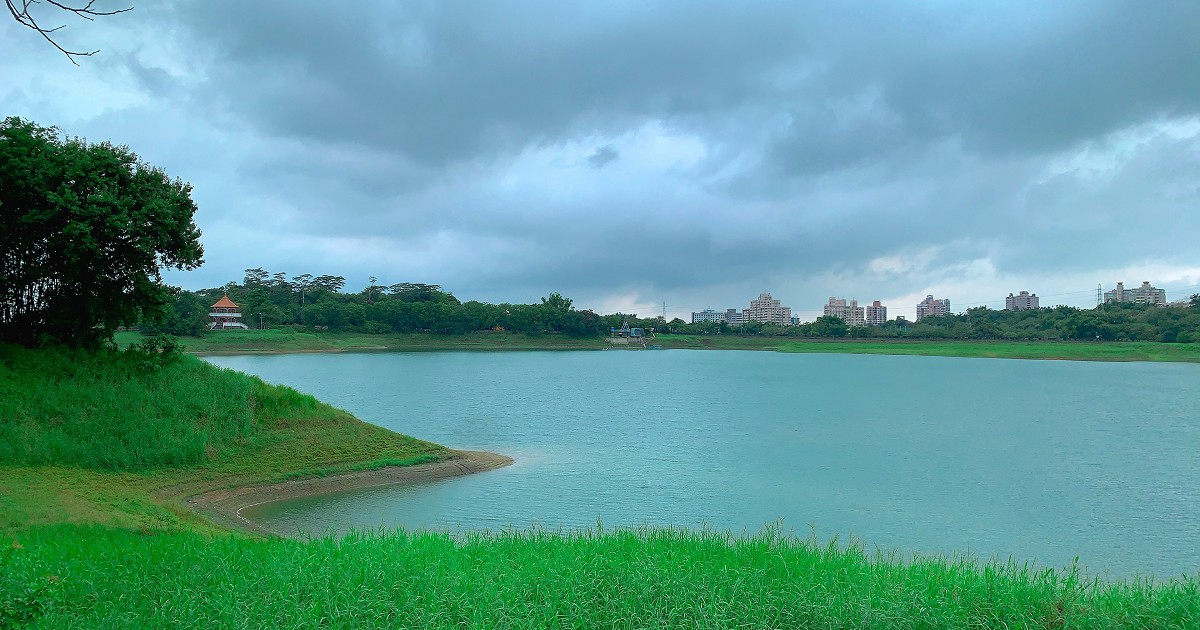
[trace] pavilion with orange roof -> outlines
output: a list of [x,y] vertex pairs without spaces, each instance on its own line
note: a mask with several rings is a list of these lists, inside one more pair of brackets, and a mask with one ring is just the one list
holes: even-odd
[[248,329],[248,326],[240,321],[242,314],[238,311],[239,307],[225,295],[211,307],[209,329],[215,330],[226,329]]

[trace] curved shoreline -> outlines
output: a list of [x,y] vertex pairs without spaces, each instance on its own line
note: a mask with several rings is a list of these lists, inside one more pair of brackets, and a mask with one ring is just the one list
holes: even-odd
[[348,490],[390,485],[418,483],[488,471],[510,465],[515,461],[511,457],[484,451],[452,451],[456,456],[436,462],[403,467],[388,467],[372,470],[268,484],[247,486],[207,492],[187,498],[186,505],[216,523],[238,531],[267,536],[289,536],[285,533],[272,530],[241,515],[241,511],[247,508],[277,501],[339,492]]

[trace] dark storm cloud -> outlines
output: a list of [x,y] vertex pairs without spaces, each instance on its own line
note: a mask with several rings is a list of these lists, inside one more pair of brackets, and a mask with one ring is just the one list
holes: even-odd
[[[1124,141],[1131,146],[1119,170],[1103,162],[1089,164],[1086,152],[1079,167],[1043,178],[1024,189],[1013,211],[1005,215],[1009,223],[1002,232],[1012,244],[996,258],[1007,269],[1030,271],[1048,263],[1059,269],[1079,269],[1093,266],[1119,252],[1135,260],[1149,256],[1181,264],[1195,264],[1196,250],[1187,244],[1200,230],[1200,137],[1173,138],[1149,126]],[[1142,231],[1139,226],[1156,226],[1155,235],[1144,240],[1130,237]],[[1053,247],[1045,247],[1048,235],[1053,239]],[[1070,235],[1054,240],[1053,235]]]
[[227,62],[212,79],[215,90],[242,87],[229,106],[277,133],[381,146],[436,164],[558,139],[583,127],[614,128],[648,116],[695,124],[756,109],[790,118],[776,141],[806,146],[808,151],[790,151],[804,170],[835,167],[913,137],[929,139],[961,134],[977,151],[1048,150],[1154,115],[1195,111],[1200,101],[1200,74],[1180,68],[1180,60],[1200,58],[1200,4],[1087,2],[1047,5],[1037,3],[914,8],[893,3],[846,3],[824,8],[799,8],[792,3],[733,6],[712,4],[550,4],[409,3],[331,12],[318,5],[264,1],[215,11],[210,3],[189,5],[188,22]]
[[1083,3],[997,5],[981,3],[923,11],[893,4],[862,12],[858,21],[832,20],[813,44],[826,63],[816,82],[796,90],[800,108],[789,113],[789,122],[771,144],[772,175],[818,173],[866,161],[896,160],[898,153],[940,138],[959,137],[968,151],[982,154],[1050,152],[1152,117],[1193,113],[1200,109],[1200,73],[1186,71],[1188,60],[1200,59],[1200,39],[1192,35],[1200,25],[1200,3]]
[[[1200,58],[1197,5],[1102,2],[901,6],[884,2],[802,7],[789,3],[744,5],[504,4],[419,3],[332,13],[318,7],[267,2],[241,7],[234,22],[207,8],[190,13],[187,21],[220,60],[206,90],[238,116],[271,135],[305,143],[310,154],[275,175],[303,179],[286,187],[317,209],[324,190],[347,209],[312,219],[326,231],[349,235],[369,228],[510,238],[544,254],[526,266],[508,266],[510,275],[587,287],[608,281],[602,268],[622,276],[649,267],[657,284],[679,287],[729,281],[763,267],[796,274],[858,266],[890,251],[966,239],[1024,238],[1006,251],[1028,251],[1021,259],[995,254],[1015,268],[1043,263],[1095,264],[1086,254],[1096,243],[1114,241],[1109,231],[1098,240],[1084,214],[1111,215],[1075,178],[1029,187],[1050,155],[1129,126],[1200,111],[1200,73],[1186,72],[1180,61]],[[513,203],[455,193],[473,167],[484,177],[519,154],[593,135],[611,138],[655,119],[706,144],[709,155],[692,167],[694,186],[708,191],[706,221],[681,209],[679,221],[701,220],[700,233],[645,227],[637,238],[610,230],[565,230],[559,221],[588,221],[599,211],[580,204],[529,214],[509,213]],[[709,251],[702,236],[735,217],[761,226],[726,256]],[[1076,218],[1054,225],[1053,249],[1045,247],[1046,235],[1013,218],[1058,213]],[[662,213],[661,198],[611,198],[629,216]],[[587,165],[611,165],[621,149],[610,141],[585,157]],[[246,171],[271,186],[278,166]],[[1168,215],[1178,207],[1140,201],[1151,215]],[[966,251],[942,248],[940,257],[970,257]],[[734,161],[743,165],[720,176],[708,176]]]
[[610,144],[599,148],[588,157],[588,164],[594,168],[601,168],[619,158],[619,152],[614,149]]
[[[1080,1],[1055,3],[844,2],[840,3],[356,3],[340,7],[277,1],[167,3],[130,13],[138,39],[122,57],[96,64],[99,83],[133,85],[141,92],[96,107],[79,126],[103,137],[136,139],[155,162],[200,173],[196,189],[224,241],[210,246],[209,263],[269,250],[276,260],[230,262],[226,275],[256,265],[366,276],[361,251],[377,247],[400,268],[385,271],[483,292],[488,299],[558,290],[602,296],[606,287],[641,286],[700,295],[714,286],[757,292],[776,282],[821,294],[841,291],[813,283],[832,281],[907,294],[995,266],[995,274],[1084,273],[1152,260],[1182,264],[1197,259],[1200,98],[1200,3]],[[62,95],[29,78],[0,94],[21,111],[42,111]],[[1173,227],[1157,235],[1152,252],[1129,246],[1128,228],[1138,221]]]
[[179,86],[164,69],[147,65],[137,58],[131,58],[125,62],[125,66],[136,79],[139,85],[147,92],[155,97],[162,98],[168,98],[177,93]]
[[238,5],[236,21],[206,5],[194,5],[184,18],[226,63],[213,79],[213,90],[221,93],[230,85],[249,87],[228,106],[276,133],[387,147],[421,161],[436,163],[509,152],[526,144],[560,139],[578,126],[613,130],[642,118],[706,115],[757,93],[765,71],[786,66],[802,46],[802,21],[795,10],[782,10],[777,19],[765,20],[753,10],[716,4],[658,7],[643,4],[508,3],[492,5],[438,2],[386,5],[331,13],[320,5],[274,2]]

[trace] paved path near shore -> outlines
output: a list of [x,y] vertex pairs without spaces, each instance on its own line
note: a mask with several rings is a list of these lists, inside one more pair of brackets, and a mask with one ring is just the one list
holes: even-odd
[[210,492],[189,498],[186,504],[220,525],[256,534],[287,536],[285,532],[273,531],[242,516],[241,511],[246,508],[275,501],[332,493],[354,489],[400,484],[409,484],[476,473],[503,467],[513,463],[512,458],[484,451],[453,451],[458,456],[437,462],[404,467],[389,467],[340,475],[237,488]]

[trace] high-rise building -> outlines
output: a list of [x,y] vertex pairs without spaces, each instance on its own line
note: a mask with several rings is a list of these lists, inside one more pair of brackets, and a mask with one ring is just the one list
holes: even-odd
[[1122,282],[1118,282],[1114,290],[1104,293],[1104,303],[1123,303],[1151,304],[1164,307],[1167,303],[1165,290],[1153,287],[1147,280],[1140,287],[1133,289],[1126,289]]
[[881,325],[887,322],[887,307],[882,305],[879,300],[875,300],[870,306],[865,307],[865,320],[867,325]]
[[950,313],[950,301],[947,299],[936,300],[932,295],[928,295],[927,298],[916,306],[916,317],[914,321],[918,321],[924,317],[945,315]]
[[832,316],[840,318],[849,326],[866,326],[863,307],[859,307],[856,299],[847,300],[843,298],[830,297],[828,304],[825,305],[823,311],[825,316]]
[[743,321],[758,321],[778,324],[782,326],[790,325],[791,315],[791,308],[781,306],[780,300],[773,299],[770,293],[766,292],[760,294],[758,298],[751,300],[749,307],[743,311]]
[[1026,310],[1039,308],[1039,297],[1035,294],[1031,294],[1027,291],[1021,291],[1017,296],[1011,293],[1007,296],[1005,310]]

